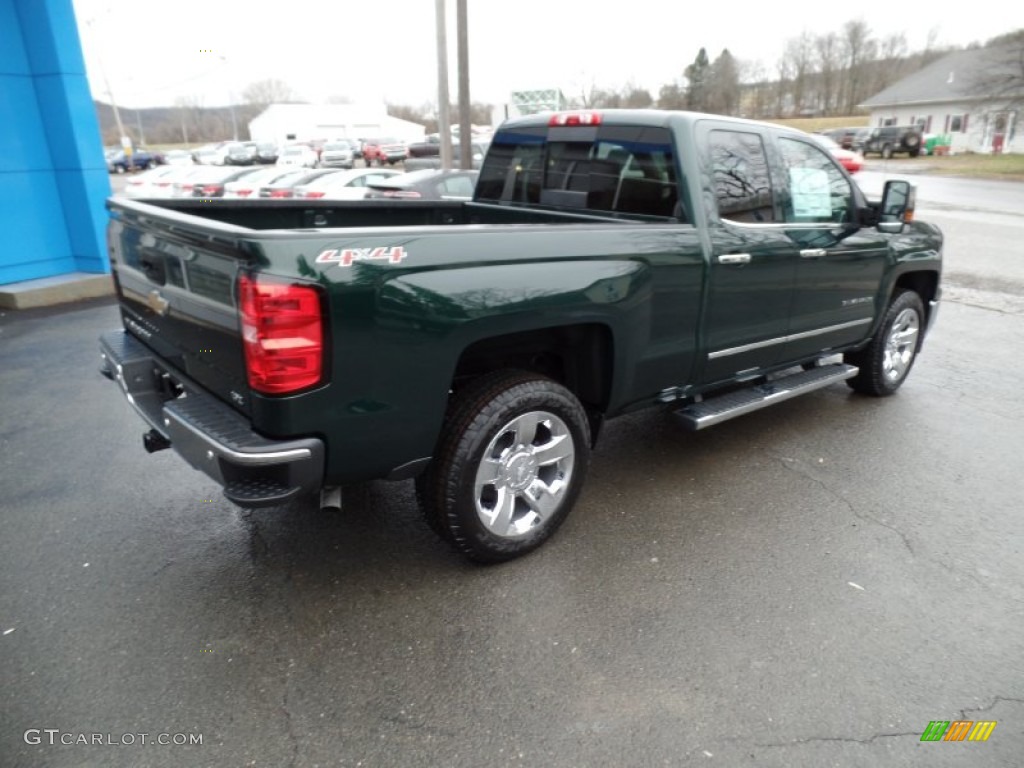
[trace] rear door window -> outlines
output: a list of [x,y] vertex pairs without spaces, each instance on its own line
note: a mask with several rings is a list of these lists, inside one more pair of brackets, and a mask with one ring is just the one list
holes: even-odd
[[741,223],[770,223],[775,221],[774,204],[768,161],[762,138],[758,133],[720,129],[710,131],[709,139],[715,194],[720,218]]

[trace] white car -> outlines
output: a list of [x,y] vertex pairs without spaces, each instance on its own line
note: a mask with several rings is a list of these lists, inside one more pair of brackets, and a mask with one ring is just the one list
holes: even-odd
[[241,179],[226,183],[224,197],[234,199],[258,199],[260,187],[270,184],[282,177],[294,171],[294,167],[283,167],[269,166],[245,176]]
[[181,166],[190,166],[194,164],[192,153],[186,150],[170,150],[164,153],[164,161],[166,165]]
[[354,200],[363,199],[366,195],[368,185],[401,174],[401,172],[389,169],[373,168],[362,168],[329,174],[308,184],[295,187],[295,197],[309,199]]
[[173,196],[174,185],[183,181],[197,170],[197,166],[178,166],[164,165],[137,175],[129,180],[124,191],[125,196],[136,198],[165,198]]
[[276,163],[277,166],[292,166],[316,168],[318,160],[317,153],[309,147],[304,145],[290,145],[281,150]]
[[213,144],[204,146],[195,151],[194,155],[197,162],[204,165],[224,165],[225,161],[231,142],[223,142],[219,144]]

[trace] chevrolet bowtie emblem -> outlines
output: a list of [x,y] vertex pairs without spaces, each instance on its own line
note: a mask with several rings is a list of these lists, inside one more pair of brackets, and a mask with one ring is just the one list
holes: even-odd
[[147,303],[150,308],[159,315],[164,316],[168,313],[169,307],[169,301],[164,298],[159,292],[158,290],[151,290],[147,298]]

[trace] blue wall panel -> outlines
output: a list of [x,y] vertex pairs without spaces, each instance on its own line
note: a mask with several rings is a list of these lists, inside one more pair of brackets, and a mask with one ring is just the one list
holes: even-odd
[[5,0],[0,3],[0,76],[9,74],[24,75],[31,74],[23,40],[20,31],[20,20],[13,3]]
[[104,204],[110,190],[95,111],[89,89],[71,0],[0,0],[0,147],[0,223],[0,285],[74,271],[109,272],[104,233],[106,218]]
[[74,271],[75,265],[56,176],[50,171],[4,172],[0,186],[0,232],[4,233],[0,255],[0,284],[54,275]]
[[4,148],[0,155],[0,173],[7,172],[36,171],[53,169],[51,158],[48,139],[38,105],[36,93],[36,78],[22,75],[0,76],[0,145]]

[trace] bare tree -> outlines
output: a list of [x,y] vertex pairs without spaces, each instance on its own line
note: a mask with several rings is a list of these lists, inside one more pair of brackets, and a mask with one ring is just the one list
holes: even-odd
[[810,34],[804,30],[798,37],[789,39],[786,45],[783,56],[786,63],[786,70],[791,78],[789,90],[792,111],[798,115],[805,111],[810,83],[810,78],[814,64],[814,43]]
[[838,85],[841,65],[839,41],[835,33],[830,32],[817,37],[814,42],[815,52],[815,65],[819,75],[819,103],[824,114],[833,114],[838,101],[836,90]]
[[623,88],[622,95],[622,106],[628,108],[651,108],[654,104],[654,99],[648,90],[630,82]]
[[593,108],[620,108],[624,106],[622,96],[619,92],[614,89],[593,88],[588,97],[589,103],[587,106]]
[[293,89],[286,82],[273,78],[252,82],[243,89],[242,98],[245,103],[263,105],[267,105],[275,103],[283,103],[295,101],[297,97]]
[[657,108],[667,110],[681,110],[686,108],[685,90],[677,82],[673,82],[662,85],[659,91],[659,96],[657,102]]
[[993,103],[994,110],[1007,111],[1024,109],[1024,28],[1020,30],[992,39],[978,55],[982,60],[983,65],[969,83],[969,89],[972,94],[984,97]]
[[759,59],[754,61],[741,61],[738,66],[738,76],[740,84],[740,98],[739,115],[748,117],[760,118],[768,115],[768,103],[771,96],[769,89],[770,85],[764,65]]
[[842,85],[843,99],[842,106],[846,114],[853,114],[856,105],[870,94],[865,94],[866,64],[874,57],[875,45],[867,24],[862,20],[850,20],[844,25],[842,41],[845,70],[845,81]]

